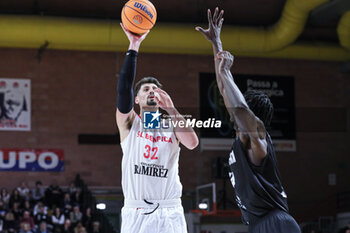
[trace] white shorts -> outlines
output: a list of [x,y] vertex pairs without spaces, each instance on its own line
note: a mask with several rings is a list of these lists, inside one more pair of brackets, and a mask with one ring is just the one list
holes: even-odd
[[156,200],[148,201],[154,204],[148,204],[143,201],[124,200],[124,206],[121,212],[122,220],[121,229],[121,233],[187,233],[187,228],[185,219],[184,215],[184,211],[180,199],[176,199],[172,200],[164,200],[158,201]]

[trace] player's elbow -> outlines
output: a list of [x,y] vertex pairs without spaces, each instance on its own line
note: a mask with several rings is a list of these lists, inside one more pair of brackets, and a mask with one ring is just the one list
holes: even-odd
[[238,103],[232,107],[232,110],[235,115],[245,115],[249,113],[250,111],[249,107],[246,104],[242,103]]
[[198,146],[199,142],[198,137],[196,136],[188,143],[187,147],[189,150],[193,150],[194,149]]
[[252,118],[255,119],[254,113],[250,110],[248,106],[246,106],[243,104],[234,106],[230,109],[231,111],[230,113],[234,118],[239,120],[240,121],[245,121]]
[[193,144],[185,146],[187,147],[187,149],[192,150],[193,150],[198,146],[198,142],[197,144]]
[[186,139],[186,143],[182,142],[182,143],[187,149],[191,150],[195,149],[198,145],[199,144],[197,135],[194,135],[194,136],[187,140]]

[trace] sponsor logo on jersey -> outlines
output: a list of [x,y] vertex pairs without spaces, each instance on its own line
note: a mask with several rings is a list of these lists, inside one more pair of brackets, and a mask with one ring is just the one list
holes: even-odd
[[151,164],[143,163],[139,164],[141,165],[134,165],[134,174],[150,176],[163,178],[167,178],[168,173],[168,169],[164,168],[164,166],[162,165]]
[[151,141],[152,142],[162,142],[173,143],[172,139],[171,137],[161,136],[154,136],[150,134],[142,132],[143,131],[138,131],[137,136],[138,137],[147,139]]
[[142,4],[138,2],[135,2],[134,6],[137,8],[141,9],[143,11],[148,15],[149,15],[152,20],[153,18],[153,14],[148,10],[147,6],[145,6]]

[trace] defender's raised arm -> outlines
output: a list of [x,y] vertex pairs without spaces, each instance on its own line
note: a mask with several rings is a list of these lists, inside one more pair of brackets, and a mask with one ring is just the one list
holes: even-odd
[[227,51],[223,51],[220,36],[223,20],[223,15],[224,11],[216,8],[213,17],[208,9],[208,16],[209,26],[206,30],[200,27],[196,27],[196,30],[201,32],[212,44],[214,53],[215,68],[217,84],[220,92],[223,97],[225,105],[231,118],[231,120],[235,122],[235,125],[238,131],[249,136],[251,146],[254,152],[250,158],[253,163],[259,165],[260,163],[266,155],[267,145],[266,147],[265,132],[265,128],[263,122],[257,118],[248,106],[243,95],[235,83],[232,75],[230,69],[235,58]]

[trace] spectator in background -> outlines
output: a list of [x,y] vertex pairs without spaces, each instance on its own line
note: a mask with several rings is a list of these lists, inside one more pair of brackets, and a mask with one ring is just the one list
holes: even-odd
[[72,205],[68,204],[67,204],[64,206],[63,213],[64,214],[66,219],[70,219],[70,214],[72,210]]
[[57,181],[54,181],[53,184],[52,184],[46,189],[45,193],[45,197],[48,207],[51,208],[54,206],[59,206],[61,203],[63,193],[61,189],[57,183]]
[[42,186],[42,182],[40,181],[36,181],[35,186],[36,187],[32,189],[32,200],[36,202],[43,201],[45,194],[45,190]]
[[92,219],[91,208],[90,207],[86,208],[86,209],[83,216],[82,221],[83,225],[89,230],[91,229],[92,225]]
[[22,210],[21,214],[22,213],[25,211],[27,211],[32,215],[33,214],[33,210],[31,206],[30,201],[26,200],[23,205]]
[[3,202],[4,202],[5,206],[5,208],[8,208],[10,199],[10,195],[7,190],[6,188],[2,188],[0,193],[0,197]]
[[33,214],[34,216],[39,212],[47,214],[47,209],[48,209],[44,204],[43,202],[38,202],[34,207]]
[[66,219],[63,227],[62,233],[73,233],[73,232],[70,219]]
[[9,232],[16,232],[14,231],[16,228],[17,222],[14,215],[12,211],[8,211],[5,216],[4,229],[8,231]]
[[84,228],[79,228],[77,231],[77,233],[87,233],[86,229],[83,227]]
[[73,205],[81,205],[82,203],[82,193],[80,188],[77,188],[76,192],[74,193],[73,194],[72,198],[71,198]]
[[20,195],[22,198],[26,198],[28,195],[30,191],[25,181],[24,180],[18,188],[17,186],[17,190],[18,190]]
[[71,196],[77,191],[77,187],[75,186],[74,182],[71,182],[67,190],[67,191]]
[[51,233],[51,232],[49,229],[48,231],[47,224],[44,220],[42,223],[41,221],[39,228],[35,233]]
[[36,226],[40,226],[38,225],[43,221],[48,222],[49,220],[49,218],[47,214],[47,207],[45,211],[45,207],[43,203],[39,202],[38,209],[36,212],[36,214],[34,216],[34,222]]
[[13,208],[14,203],[22,203],[22,199],[23,200],[19,193],[20,192],[16,189],[15,188],[12,192],[12,193],[10,197],[9,204],[9,208]]
[[30,216],[30,212],[28,211],[24,211],[23,214],[22,218],[20,220],[21,225],[25,223],[28,223],[30,227],[30,230],[34,229],[34,221],[32,217]]
[[54,229],[58,228],[62,229],[65,222],[65,217],[63,213],[62,214],[59,207],[56,207],[55,212],[51,217],[51,221],[54,227]]
[[15,217],[16,221],[17,221],[21,218],[22,214],[22,213],[19,207],[20,207],[20,203],[18,202],[14,202],[13,204],[12,211]]
[[94,221],[92,224],[92,228],[90,232],[89,230],[89,233],[100,233],[100,223],[98,221]]
[[19,232],[20,233],[34,233],[31,228],[29,223],[25,222],[24,222],[22,223],[21,224],[21,228]]
[[79,222],[82,220],[82,212],[81,214],[79,206],[74,206],[73,210],[70,214],[70,219],[73,226],[74,226]]
[[79,221],[74,229],[74,233],[86,233],[86,228],[82,225],[83,224]]
[[5,216],[7,212],[6,208],[3,201],[0,200],[0,219],[4,220],[5,218]]
[[17,233],[17,230],[12,228],[8,230],[7,229],[7,233]]
[[66,205],[71,205],[72,207],[72,204],[71,197],[69,193],[65,193],[64,196],[64,198],[62,202],[62,205],[61,205],[63,209]]

